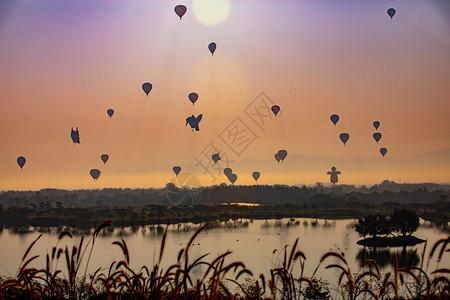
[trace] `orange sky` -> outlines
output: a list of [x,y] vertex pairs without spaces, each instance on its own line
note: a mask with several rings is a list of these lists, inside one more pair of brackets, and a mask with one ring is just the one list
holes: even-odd
[[[341,1],[337,4],[326,1],[229,1],[230,12],[222,23],[210,26],[204,24],[200,12],[194,10],[193,1],[95,1],[65,2],[50,0],[36,2],[6,0],[1,3],[0,24],[0,190],[48,188],[161,187],[173,179],[172,166],[180,165],[184,174],[194,174],[203,186],[228,181],[219,169],[209,176],[196,163],[206,146],[212,142],[234,161],[227,165],[222,159],[219,168],[231,167],[238,176],[237,184],[252,184],[251,171],[261,171],[259,183],[310,184],[330,181],[326,173],[334,164],[341,171],[340,184],[374,184],[386,179],[405,182],[449,182],[450,72],[450,32],[449,7],[446,1]],[[261,92],[282,108],[279,116],[267,118],[262,129],[244,112]],[[223,139],[229,126],[238,117],[257,137],[240,153],[235,153]],[[185,118],[192,115],[203,114],[199,133],[185,127]],[[379,130],[383,136],[378,146],[372,137],[374,120],[382,122]],[[81,145],[73,145],[70,138],[70,127],[80,128]],[[189,10],[180,22],[173,9],[176,4],[185,4]],[[289,154],[283,163],[277,164],[273,156],[279,149],[286,149]],[[415,161],[408,158],[444,150],[445,154],[433,160],[433,154]],[[99,181],[94,182],[88,173],[94,167],[102,171]],[[146,81],[154,85],[148,99],[140,87]],[[351,138],[345,147],[339,139],[340,132],[348,132]],[[194,107],[186,96],[193,91],[200,95]],[[319,155],[327,165],[305,165]],[[328,117],[336,112],[341,118],[335,128]],[[22,171],[15,160],[21,155],[28,159]],[[207,47],[212,40],[218,45],[212,57]],[[391,20],[385,11],[393,6],[398,12]],[[389,151],[384,160],[379,153],[379,147],[386,147]],[[100,159],[102,153],[111,155],[105,166]],[[109,107],[116,112],[110,120],[106,113]],[[207,15],[220,17],[221,12],[210,10]]]

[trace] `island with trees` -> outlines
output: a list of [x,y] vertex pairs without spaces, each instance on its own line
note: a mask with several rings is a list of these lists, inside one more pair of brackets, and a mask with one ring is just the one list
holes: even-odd
[[400,209],[395,209],[393,213],[389,215],[378,214],[368,215],[358,219],[357,223],[355,225],[355,229],[363,239],[357,242],[359,244],[364,246],[375,247],[411,246],[425,241],[412,235],[418,228],[420,224],[419,216],[412,210],[404,208]]

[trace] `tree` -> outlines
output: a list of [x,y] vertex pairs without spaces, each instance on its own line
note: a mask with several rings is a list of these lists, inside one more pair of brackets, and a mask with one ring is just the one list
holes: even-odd
[[355,225],[355,229],[362,238],[368,235],[374,237],[378,235],[387,235],[391,233],[392,229],[390,221],[388,217],[384,215],[369,215],[362,218],[359,218],[357,224]]
[[403,236],[410,235],[418,229],[420,223],[419,218],[415,212],[415,211],[407,209],[396,209],[391,216],[391,220],[393,228],[393,231],[401,233]]

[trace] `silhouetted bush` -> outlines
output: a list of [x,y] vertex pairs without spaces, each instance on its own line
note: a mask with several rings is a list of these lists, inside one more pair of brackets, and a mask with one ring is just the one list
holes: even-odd
[[391,220],[392,226],[394,231],[400,233],[405,237],[407,233],[410,235],[418,229],[420,223],[419,218],[416,213],[412,210],[406,209],[396,209],[391,216]]

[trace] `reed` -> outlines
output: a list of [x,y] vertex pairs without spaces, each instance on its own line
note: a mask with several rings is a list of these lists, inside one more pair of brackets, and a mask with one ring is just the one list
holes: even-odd
[[[99,268],[91,274],[86,274],[96,239],[101,231],[112,225],[108,220],[96,227],[86,243],[83,236],[77,245],[61,247],[59,242],[64,238],[74,238],[69,231],[64,231],[60,234],[54,247],[45,255],[46,263],[44,268],[36,269],[31,265],[40,255],[31,255],[32,249],[41,236],[31,243],[24,255],[14,278],[0,279],[0,299],[202,299],[329,299],[328,287],[314,275],[323,265],[325,270],[338,270],[339,275],[334,286],[334,299],[448,299],[450,295],[450,270],[446,267],[440,267],[439,263],[448,252],[450,238],[438,240],[426,256],[427,243],[423,247],[421,265],[416,267],[412,262],[413,252],[407,266],[399,267],[395,258],[392,270],[382,275],[376,262],[372,259],[365,260],[355,274],[351,271],[343,252],[331,251],[324,254],[318,263],[314,272],[309,277],[305,273],[306,255],[298,249],[298,238],[292,246],[285,246],[279,255],[283,258],[272,266],[268,274],[254,275],[242,261],[227,262],[232,251],[228,250],[210,260],[208,252],[193,258],[190,249],[195,240],[210,224],[204,224],[194,233],[185,247],[180,249],[174,263],[166,268],[160,266],[165,252],[168,224],[162,234],[160,252],[157,261],[151,266],[144,266],[134,271],[130,266],[131,253],[124,239],[117,240],[112,243],[122,250],[123,260],[113,261],[107,269]],[[431,259],[437,261],[436,269],[429,271]],[[193,276],[193,270],[200,271],[200,276]],[[82,264],[85,268],[84,273],[80,270]]]

